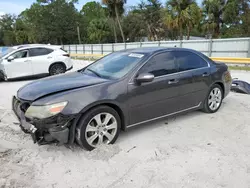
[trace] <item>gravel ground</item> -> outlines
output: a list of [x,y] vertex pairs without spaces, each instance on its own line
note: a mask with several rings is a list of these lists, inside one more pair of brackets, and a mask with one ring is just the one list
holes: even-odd
[[[220,110],[214,114],[205,114],[199,111],[169,119],[139,126],[122,133],[115,145],[104,146],[91,152],[83,150],[76,146],[69,148],[62,146],[38,146],[33,144],[29,135],[24,135],[16,124],[17,121],[10,110],[11,96],[23,85],[31,81],[0,82],[0,168],[0,187],[49,188],[62,188],[67,187],[78,188],[111,188],[144,187],[151,188],[188,187],[192,188],[205,187],[237,187],[244,188],[250,187],[250,131],[249,124],[250,96],[241,94],[231,93],[224,101]],[[250,72],[232,71],[232,76],[250,82]],[[89,63],[85,61],[75,61],[75,67],[79,68]]]

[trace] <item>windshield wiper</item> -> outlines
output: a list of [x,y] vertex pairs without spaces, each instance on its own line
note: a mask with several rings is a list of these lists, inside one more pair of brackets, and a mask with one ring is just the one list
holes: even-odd
[[98,73],[95,71],[91,69],[85,69],[93,73],[99,77],[102,78],[102,76]]

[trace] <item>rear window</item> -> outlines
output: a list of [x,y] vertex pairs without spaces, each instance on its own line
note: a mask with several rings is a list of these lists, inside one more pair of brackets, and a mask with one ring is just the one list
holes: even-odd
[[31,48],[29,51],[29,56],[31,57],[38,56],[47,55],[53,52],[53,50],[48,48]]

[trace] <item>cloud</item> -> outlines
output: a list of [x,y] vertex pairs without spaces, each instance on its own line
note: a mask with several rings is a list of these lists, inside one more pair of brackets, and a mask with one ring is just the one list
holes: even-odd
[[15,3],[9,2],[0,2],[0,15],[3,14],[7,13],[10,14],[14,14],[18,15],[19,14],[31,5],[27,4],[24,4],[24,3],[20,1],[20,4],[19,2]]

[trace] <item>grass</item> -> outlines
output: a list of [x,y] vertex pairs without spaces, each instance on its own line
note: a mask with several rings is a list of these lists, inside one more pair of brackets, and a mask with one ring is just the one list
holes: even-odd
[[230,70],[239,70],[250,71],[250,66],[228,66]]

